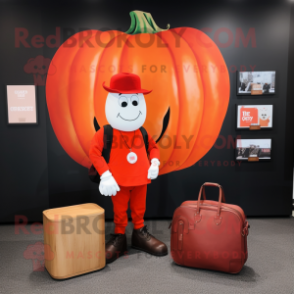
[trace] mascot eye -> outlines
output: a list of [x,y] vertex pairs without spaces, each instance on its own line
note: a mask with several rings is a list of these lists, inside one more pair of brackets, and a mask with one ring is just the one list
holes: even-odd
[[137,96],[133,95],[131,98],[131,101],[133,106],[137,106],[139,104],[139,100]]
[[121,98],[120,96],[118,101],[120,106],[122,107],[126,107],[128,105],[127,98],[123,96]]

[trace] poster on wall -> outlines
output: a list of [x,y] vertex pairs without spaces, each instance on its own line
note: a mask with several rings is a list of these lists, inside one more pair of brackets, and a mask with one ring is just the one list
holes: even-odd
[[7,85],[7,102],[8,120],[8,124],[37,124],[37,118],[36,95],[36,85]]
[[259,125],[261,129],[262,128],[267,128],[269,129],[273,127],[273,105],[237,105],[236,109],[237,113],[236,118],[237,116],[237,129],[248,129],[251,127],[249,126]]
[[237,95],[251,95],[251,90],[253,90],[253,87],[258,87],[261,91],[260,90],[260,95],[271,95],[275,94],[276,75],[276,71],[243,71],[237,73]]
[[249,157],[258,157],[260,161],[261,160],[271,160],[272,143],[272,139],[237,139],[236,146],[236,160],[248,160]]

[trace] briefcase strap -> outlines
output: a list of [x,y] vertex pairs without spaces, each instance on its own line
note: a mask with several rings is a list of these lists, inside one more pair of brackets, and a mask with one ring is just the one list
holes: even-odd
[[244,229],[243,227],[242,233],[241,233],[243,237],[248,236],[249,232],[249,231],[250,226],[247,220],[245,223]]

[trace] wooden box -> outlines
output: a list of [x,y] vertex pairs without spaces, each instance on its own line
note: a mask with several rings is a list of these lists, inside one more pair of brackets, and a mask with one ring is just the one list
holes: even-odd
[[104,209],[93,203],[84,204],[47,210],[43,212],[44,243],[45,259],[45,266],[52,278],[59,279],[63,279],[98,270],[105,267],[105,226]]

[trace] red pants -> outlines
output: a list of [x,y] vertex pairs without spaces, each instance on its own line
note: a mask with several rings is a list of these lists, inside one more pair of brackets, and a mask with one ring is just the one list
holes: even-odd
[[128,206],[128,202],[130,202],[130,206],[132,221],[134,225],[134,229],[138,229],[144,227],[144,217],[146,206],[146,200],[147,184],[143,185],[126,187],[120,186],[120,191],[116,195],[111,197],[113,204],[114,217],[115,229],[115,234],[125,234],[125,229],[128,223],[128,218],[127,214]]

